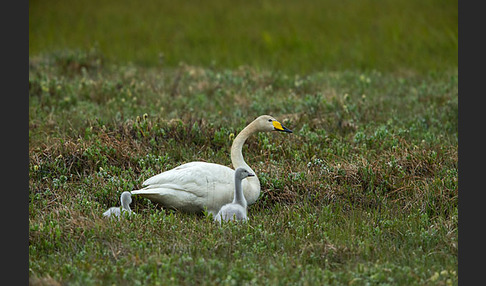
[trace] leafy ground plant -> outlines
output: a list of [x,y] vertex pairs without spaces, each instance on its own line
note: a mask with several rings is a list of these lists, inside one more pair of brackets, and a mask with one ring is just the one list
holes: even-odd
[[[74,285],[215,285],[277,284],[322,285],[454,285],[458,282],[457,269],[457,161],[457,71],[426,74],[365,72],[320,72],[303,76],[255,70],[248,67],[226,70],[183,65],[175,68],[150,68],[131,65],[111,65],[99,59],[97,54],[59,55],[52,57],[31,58],[29,74],[29,275],[31,284],[54,283]],[[220,226],[204,215],[190,215],[164,209],[146,199],[134,196],[131,208],[138,215],[111,220],[102,218],[103,211],[119,204],[120,193],[140,187],[142,180],[188,161],[201,160],[231,166],[229,151],[233,137],[249,122],[264,113],[273,115],[293,130],[293,134],[259,134],[248,139],[243,151],[247,161],[259,176],[262,188],[261,198],[248,209],[249,222],[243,225],[227,224]]]

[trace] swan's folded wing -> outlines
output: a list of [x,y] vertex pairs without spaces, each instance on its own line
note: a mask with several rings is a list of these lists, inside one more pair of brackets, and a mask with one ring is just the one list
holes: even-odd
[[143,182],[143,187],[151,185],[162,184],[172,182],[178,182],[186,180],[190,176],[196,174],[198,171],[198,169],[202,169],[200,164],[209,164],[211,163],[197,162],[191,162],[179,166],[173,169],[168,170],[157,175],[151,177]]
[[208,197],[208,193],[218,192],[222,190],[232,190],[234,187],[234,170],[226,166],[212,163],[200,162],[191,162],[182,165],[170,170],[161,173],[150,178],[143,182],[143,190],[132,191],[132,194],[138,194],[153,193],[157,192],[157,189],[169,189],[175,191],[182,191],[187,192],[198,197]]

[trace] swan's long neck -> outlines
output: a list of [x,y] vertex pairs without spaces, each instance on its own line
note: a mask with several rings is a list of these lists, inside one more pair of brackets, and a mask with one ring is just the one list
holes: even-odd
[[245,167],[251,169],[247,164],[244,159],[242,153],[242,149],[245,142],[249,136],[255,132],[254,129],[254,125],[250,124],[242,130],[236,137],[233,142],[231,149],[231,158],[233,167],[235,170],[239,167]]
[[[245,142],[250,135],[254,133],[258,132],[256,123],[254,121],[244,128],[236,137],[233,142],[231,149],[231,159],[233,167],[235,170],[240,167],[244,167],[255,175],[251,177],[247,177],[247,182],[243,185],[245,185],[244,192],[246,196],[245,198],[245,202],[252,204],[257,200],[260,194],[260,182],[256,174],[253,170],[245,161],[242,154],[242,149]],[[240,187],[242,184],[240,179],[240,181]]]
[[237,178],[236,179],[236,174],[235,176],[235,191],[233,203],[236,204],[238,204],[244,207],[247,207],[247,202],[244,196],[242,188],[242,180]]

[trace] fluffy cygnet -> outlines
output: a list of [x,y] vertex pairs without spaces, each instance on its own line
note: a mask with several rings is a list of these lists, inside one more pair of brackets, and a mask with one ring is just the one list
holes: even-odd
[[247,221],[247,202],[243,193],[242,186],[242,180],[248,177],[256,176],[245,168],[241,167],[236,169],[234,178],[235,180],[235,189],[233,202],[222,206],[215,218],[213,219],[221,224],[221,221],[228,221],[232,220],[237,221]]
[[122,193],[120,198],[121,202],[121,207],[112,207],[103,213],[103,216],[108,217],[112,217],[114,216],[119,217],[121,214],[126,212],[131,216],[132,212],[129,205],[132,202],[131,193],[127,191],[126,191]]

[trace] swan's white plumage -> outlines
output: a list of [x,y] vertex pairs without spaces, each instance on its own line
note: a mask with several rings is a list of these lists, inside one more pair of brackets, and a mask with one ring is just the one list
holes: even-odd
[[112,207],[103,213],[103,216],[108,217],[118,217],[123,213],[127,213],[131,216],[132,212],[129,206],[130,203],[132,202],[131,193],[127,191],[126,191],[122,193],[120,197],[121,205],[120,207]]
[[[212,163],[202,162],[191,162],[179,166],[173,169],[161,173],[150,178],[143,182],[143,188],[139,190],[135,190],[130,193],[140,195],[160,204],[164,207],[171,208],[190,213],[198,213],[206,210],[214,215],[216,215],[220,208],[233,200],[235,186],[234,177],[235,171],[227,166]],[[292,131],[284,127],[276,120],[272,117],[267,115],[262,115],[252,122],[240,132],[233,142],[231,150],[231,159],[234,168],[245,167],[254,174],[253,170],[247,165],[243,158],[242,151],[242,147],[246,140],[251,134],[259,132],[282,131],[291,133]],[[243,191],[249,205],[253,204],[257,199],[260,193],[260,183],[257,176],[247,178],[242,185]]]

